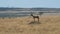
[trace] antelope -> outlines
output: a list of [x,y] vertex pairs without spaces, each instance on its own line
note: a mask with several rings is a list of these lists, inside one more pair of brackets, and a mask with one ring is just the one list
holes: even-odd
[[[32,18],[33,17],[35,23],[35,18],[37,18],[39,23],[39,16],[35,16],[31,13]],[[38,12],[40,13],[40,17],[43,13],[43,12]]]
[[34,16],[32,13],[31,15],[33,18],[35,23],[35,18],[37,18],[39,23],[39,16]]

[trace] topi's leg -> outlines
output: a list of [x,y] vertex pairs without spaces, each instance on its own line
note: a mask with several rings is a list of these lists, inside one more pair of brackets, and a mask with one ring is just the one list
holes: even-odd
[[33,20],[35,23],[35,18],[33,16]]
[[35,23],[35,19],[34,17],[34,21]]
[[38,21],[39,23],[39,19],[38,17]]

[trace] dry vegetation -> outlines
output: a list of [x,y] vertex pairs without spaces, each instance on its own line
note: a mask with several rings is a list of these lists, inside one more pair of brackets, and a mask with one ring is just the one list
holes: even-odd
[[42,24],[28,24],[32,21],[33,21],[32,17],[23,17],[11,18],[7,18],[7,17],[3,19],[4,18],[0,18],[0,34],[60,34],[60,16],[41,16],[40,19],[40,23]]

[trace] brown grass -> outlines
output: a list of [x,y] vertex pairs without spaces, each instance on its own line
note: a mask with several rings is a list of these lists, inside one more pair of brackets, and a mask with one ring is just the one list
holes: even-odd
[[40,23],[42,24],[31,24],[29,25],[30,22],[33,21],[32,17],[23,17],[11,18],[7,18],[7,17],[3,19],[4,18],[0,18],[0,34],[60,34],[60,16],[41,16],[40,19]]

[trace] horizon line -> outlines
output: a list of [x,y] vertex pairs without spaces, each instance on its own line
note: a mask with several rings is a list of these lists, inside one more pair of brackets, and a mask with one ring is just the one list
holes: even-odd
[[12,7],[4,6],[0,6],[0,7],[5,8],[60,8],[60,7],[16,7],[10,6]]

